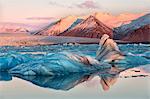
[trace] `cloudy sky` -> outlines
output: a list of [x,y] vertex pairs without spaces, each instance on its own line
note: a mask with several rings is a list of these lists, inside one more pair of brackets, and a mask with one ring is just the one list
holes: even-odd
[[57,17],[55,18],[63,17],[69,15],[83,15],[96,12],[108,12],[113,14],[117,14],[127,12],[138,13],[142,12],[146,12],[150,11],[150,0],[0,0],[0,20],[11,20],[19,18],[35,18],[33,17],[44,19],[44,18],[48,18]]

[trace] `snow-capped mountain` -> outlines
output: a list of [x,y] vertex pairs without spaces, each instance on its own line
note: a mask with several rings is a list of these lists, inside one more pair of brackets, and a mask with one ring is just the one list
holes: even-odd
[[26,33],[30,31],[27,27],[29,27],[29,25],[27,25],[19,23],[1,23],[0,26],[0,33]]
[[115,32],[114,37],[116,39],[120,39],[125,36],[130,32],[135,30],[145,25],[146,25],[150,24],[150,14],[147,14],[143,16],[135,20],[134,20],[129,24],[123,25],[119,27],[114,29]]
[[[77,19],[66,31],[70,30],[71,29],[77,25],[77,24],[81,23],[84,19]],[[65,31],[64,30],[64,32],[65,32]]]
[[107,34],[111,37],[113,37],[113,33],[111,28],[107,27],[106,25],[101,22],[96,18],[93,16],[89,16],[88,18],[77,25],[71,29],[67,31],[60,34],[58,35],[61,36],[68,36],[81,37],[96,38],[100,38],[103,34]]
[[4,20],[0,21],[0,33],[9,33],[7,32],[12,33],[23,33],[28,31],[33,32],[41,30],[42,28],[47,26],[47,25],[56,21],[58,19],[54,18],[56,19],[49,17],[51,18],[47,17],[29,17],[31,18],[18,19],[10,20],[6,20],[8,21]]
[[3,28],[1,31],[1,33],[28,33],[30,31],[24,28]]
[[35,31],[42,28],[43,27],[45,27],[46,23],[42,23],[36,24],[38,23],[34,24],[36,23],[21,23],[7,22],[1,22],[0,25],[0,33],[26,33],[30,32]]
[[48,35],[55,36],[63,32],[69,28],[73,27],[75,24],[73,26],[73,24],[77,19],[77,17],[75,16],[69,16],[64,18],[63,18],[56,22],[49,25],[43,29],[36,33],[34,34],[44,35]]
[[150,42],[150,24],[148,25],[146,25],[141,27],[137,29],[132,31],[133,32],[129,32],[127,36],[123,38],[123,40],[133,42]]
[[[51,24],[50,24],[42,29],[40,30],[39,28],[39,31],[33,33],[33,34],[44,35],[54,35],[52,36],[58,35],[63,32],[65,32],[76,26],[78,24],[82,22],[82,21],[87,19],[90,15],[85,15],[87,16],[70,16],[63,18],[58,21]],[[128,14],[130,13],[126,14],[128,13],[118,15],[114,16],[116,15],[112,15],[108,13],[104,13],[100,12],[98,13],[90,14],[99,20],[103,23],[107,25],[108,27],[112,28],[117,27],[123,24],[126,24],[131,22],[131,20],[135,19],[141,16],[142,14],[143,16],[143,13],[139,14]]]
[[[133,14],[131,13],[124,13],[117,15],[113,15],[109,13],[99,12],[95,13],[90,15],[92,15],[96,17],[96,18],[107,25],[108,27],[113,28],[118,27],[122,25],[130,23],[131,21],[140,17],[146,14],[144,13]],[[84,19],[88,17],[90,16],[85,16],[83,17]]]

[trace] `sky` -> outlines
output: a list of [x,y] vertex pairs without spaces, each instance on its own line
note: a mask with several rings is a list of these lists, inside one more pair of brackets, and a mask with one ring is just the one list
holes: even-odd
[[12,20],[24,18],[30,18],[28,19],[38,18],[42,20],[50,18],[58,18],[70,15],[84,15],[96,12],[107,12],[113,14],[118,14],[126,12],[127,13],[133,13],[150,12],[150,0],[0,0],[0,20]]

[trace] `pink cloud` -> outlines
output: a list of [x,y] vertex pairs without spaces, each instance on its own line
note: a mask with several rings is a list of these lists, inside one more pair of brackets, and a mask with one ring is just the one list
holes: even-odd
[[54,20],[56,18],[52,17],[30,17],[25,19],[29,20]]
[[76,5],[77,7],[82,8],[88,8],[95,9],[100,8],[100,7],[97,2],[95,2],[92,0],[86,0],[88,1],[84,1],[83,3]]
[[50,0],[49,4],[55,6],[59,6],[63,7],[65,6],[60,3],[55,2],[51,1]]

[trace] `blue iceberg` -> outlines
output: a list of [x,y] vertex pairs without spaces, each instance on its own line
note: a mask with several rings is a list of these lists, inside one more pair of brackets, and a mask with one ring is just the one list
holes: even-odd
[[27,55],[24,55],[16,53],[6,53],[8,54],[4,53],[0,55],[0,71],[7,71],[12,68],[20,64],[25,63],[31,60],[30,59]]
[[[111,65],[107,63],[103,64],[101,64],[95,59],[88,56],[86,56],[90,61],[90,58],[93,63],[92,65],[88,65],[83,63],[80,59],[83,56],[79,56],[71,53],[63,52],[59,52],[61,53],[50,53],[43,57],[38,59],[33,59],[26,63],[23,63],[9,70],[9,72],[13,74],[30,75],[66,75],[72,73],[88,73],[97,71],[104,68],[106,69],[111,67]],[[93,62],[94,61],[96,62]]]

